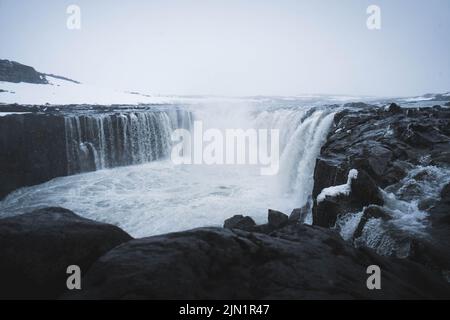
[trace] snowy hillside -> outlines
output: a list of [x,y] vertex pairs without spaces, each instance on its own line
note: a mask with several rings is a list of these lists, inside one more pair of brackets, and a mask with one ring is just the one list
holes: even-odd
[[82,84],[78,84],[70,81],[57,78],[47,75],[48,84],[0,82],[0,103],[37,104],[99,104],[103,105],[116,104],[163,103],[173,102],[175,98],[160,97],[156,97],[134,93],[129,93]]

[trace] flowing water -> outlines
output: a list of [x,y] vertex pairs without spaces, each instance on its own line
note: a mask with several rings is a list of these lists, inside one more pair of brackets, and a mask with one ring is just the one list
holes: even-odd
[[[258,223],[267,222],[267,208],[275,209],[288,213],[293,209],[305,204],[312,191],[315,161],[333,120],[335,109],[331,108],[290,104],[276,106],[236,102],[232,104],[222,103],[198,105],[185,112],[135,112],[109,115],[71,116],[66,118],[66,134],[68,170],[73,175],[54,179],[43,184],[18,190],[6,197],[0,204],[0,212],[5,216],[27,212],[33,209],[48,206],[62,206],[90,219],[116,224],[134,236],[140,237],[198,227],[222,225],[224,220],[236,214],[250,215]],[[277,175],[261,176],[259,166],[245,165],[175,165],[168,157],[172,145],[171,134],[175,128],[191,129],[193,119],[202,121],[205,128],[228,129],[280,129],[280,169]]]

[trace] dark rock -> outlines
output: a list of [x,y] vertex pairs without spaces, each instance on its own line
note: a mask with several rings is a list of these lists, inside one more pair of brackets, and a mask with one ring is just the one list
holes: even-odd
[[393,152],[389,149],[380,145],[376,144],[375,145],[366,147],[366,151],[367,167],[370,168],[368,171],[372,171],[376,176],[380,176],[385,173],[392,158]]
[[311,209],[311,203],[309,200],[307,204],[306,204],[301,208],[294,208],[289,217],[289,222],[292,223],[303,223]]
[[0,219],[0,298],[10,299],[15,298],[23,299],[34,298],[56,298],[66,290],[67,269],[68,265],[78,265],[81,269],[82,274],[87,271],[94,261],[99,257],[116,246],[131,239],[129,235],[117,227],[107,224],[95,222],[78,216],[69,210],[61,208],[46,208],[21,215],[8,218]]
[[450,139],[438,129],[429,123],[415,124],[417,123],[412,123],[407,126],[405,130],[402,134],[401,138],[413,148],[426,149],[435,144],[447,143]]
[[247,216],[240,215],[236,215],[224,221],[224,228],[231,229],[237,229],[249,231],[252,231],[256,224],[252,218]]
[[340,161],[335,158],[324,158],[320,157],[316,160],[316,164],[314,174],[314,181],[313,198],[315,199],[320,193],[324,188],[336,185],[340,185],[346,183],[347,179],[348,171],[352,168],[348,168],[348,164]]
[[356,229],[355,230],[353,237],[354,239],[359,238],[362,234],[364,227],[369,219],[373,219],[373,218],[377,219],[390,220],[391,216],[381,207],[376,205],[371,205],[364,209],[364,210],[359,223]]
[[420,200],[418,204],[418,209],[422,211],[426,211],[433,207],[436,204],[437,200],[433,198],[427,198]]
[[447,104],[446,102],[444,106],[450,107],[450,102],[447,102]]
[[441,197],[441,201],[449,202],[450,200],[450,183],[447,183],[443,188],[441,191],[440,195]]
[[[355,249],[346,243],[333,231],[306,225],[292,224],[274,232],[272,236],[238,230],[206,228],[129,241],[108,252],[95,263],[83,279],[83,290],[65,293],[64,299],[347,299],[361,299],[450,298],[450,286],[437,275],[417,264],[409,261],[381,257],[366,249]],[[369,265],[379,265],[382,271],[382,290],[368,290],[366,286],[367,275],[366,270]]]
[[[448,243],[440,243],[432,242],[426,239],[412,239],[410,245],[410,250],[408,258],[409,259],[418,263],[436,272],[442,273],[444,277],[449,276],[448,273],[450,269],[450,255],[448,251]],[[448,282],[450,279],[447,279]]]
[[64,176],[68,174],[66,147],[64,118],[61,116],[41,114],[24,114],[22,115],[11,115],[0,118],[0,181],[0,199],[5,196],[10,192],[20,187],[38,184],[49,180],[59,176]]
[[352,180],[351,187],[351,192],[350,194],[353,202],[357,203],[358,206],[362,208],[363,207],[372,204],[379,205],[383,205],[384,202],[381,195],[379,189],[371,177],[363,170],[359,170],[358,175],[356,179]]
[[373,106],[363,102],[349,102],[351,103],[346,103],[342,106],[345,108],[354,109],[366,109],[372,107],[374,107]]
[[268,212],[268,224],[271,228],[275,229],[280,228],[284,226],[288,223],[289,219],[289,217],[285,214],[281,212],[275,210],[269,209]]
[[450,165],[450,109],[416,108],[418,109],[404,109],[408,112],[395,113],[387,112],[380,109],[344,110],[336,114],[334,120],[334,128],[330,133],[326,142],[323,146],[316,162],[314,176],[313,199],[325,188],[345,183],[348,171],[353,168],[365,171],[374,181],[377,186],[383,188],[399,182],[413,166],[419,165],[424,157],[429,157],[430,164],[441,165]]
[[38,84],[47,84],[48,82],[44,74],[38,72],[33,68],[13,61],[5,60],[0,60],[0,81],[4,81],[9,82],[18,83],[22,82]]
[[[441,199],[435,203],[432,209],[431,207],[429,218],[432,224],[432,230],[439,233],[439,238],[441,238],[450,241],[450,231],[449,233],[450,227],[450,184],[448,184],[441,190]],[[450,242],[442,242],[445,243],[450,243]]]
[[435,152],[432,152],[432,158],[430,162],[430,165],[444,166],[448,166],[450,162],[450,151],[447,151],[439,150]]
[[[361,186],[356,183],[352,184],[352,191],[360,193],[358,197],[344,196],[327,198],[319,204],[315,202],[313,208],[313,223],[328,228],[334,227],[337,216],[361,211],[362,207],[372,204],[381,205],[381,196],[374,190],[378,187],[395,194],[398,199],[408,201],[420,198],[424,192],[422,184],[411,180],[405,184],[404,179],[411,170],[419,165],[433,165],[445,167],[450,166],[450,108],[408,108],[400,109],[392,105],[391,113],[384,109],[344,110],[335,115],[333,128],[317,159],[314,174],[313,198],[316,199],[320,192],[325,188],[346,183],[348,171],[353,168],[365,173],[360,175],[365,183]],[[431,238],[430,243],[437,248],[441,244],[450,242],[450,207],[442,200],[433,204],[432,200],[423,199],[419,204],[421,209],[428,211],[430,225],[426,232]],[[400,256],[407,256],[411,241],[418,240],[418,236],[407,232],[388,221],[381,221],[379,232],[383,233],[370,245],[381,253],[389,251]],[[415,178],[420,180],[433,181],[433,177],[424,172]],[[427,261],[418,258],[416,253],[416,261]],[[356,201],[359,197],[364,201]]]
[[402,113],[402,108],[400,106],[395,103],[391,103],[387,109],[388,112],[393,113]]
[[[37,84],[49,84],[47,77],[48,76],[78,84],[79,82],[68,78],[52,74],[46,74],[38,72],[31,66],[24,65],[14,61],[4,60],[0,59],[0,81],[19,83],[21,82]],[[0,90],[0,92],[3,91],[5,90]]]
[[257,225],[251,230],[254,232],[266,234],[269,234],[274,231],[274,228],[268,225],[270,224],[267,223],[265,224]]
[[351,181],[350,187],[351,191],[348,195],[344,194],[340,194],[326,197],[324,200],[315,202],[312,210],[313,214],[313,224],[323,227],[333,227],[335,224],[338,216],[352,212],[356,212],[360,211],[365,207],[371,205],[383,205],[384,202],[378,188],[368,174],[364,170],[360,170],[356,178]]
[[428,209],[429,216],[428,217],[430,224],[427,231],[427,237],[414,239],[411,242],[411,246],[409,258],[433,270],[438,271],[446,275],[449,282],[450,260],[450,251],[448,247],[450,240],[450,184],[447,184],[441,192],[441,199],[434,202],[433,206]]
[[328,197],[313,207],[313,225],[329,228],[334,227],[338,216],[344,214],[354,211],[351,206],[351,202],[348,196],[338,196],[336,197]]

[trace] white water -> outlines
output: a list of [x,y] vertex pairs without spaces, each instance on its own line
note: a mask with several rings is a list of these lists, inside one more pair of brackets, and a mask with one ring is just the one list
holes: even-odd
[[427,212],[419,209],[419,201],[425,199],[439,199],[440,192],[444,185],[450,182],[450,170],[433,166],[418,166],[409,172],[405,178],[397,185],[386,188],[386,190],[381,190],[384,202],[383,208],[389,215],[391,219],[386,221],[378,218],[373,218],[368,220],[363,229],[361,237],[357,239],[353,239],[353,235],[361,219],[363,212],[351,213],[346,214],[339,217],[335,226],[345,240],[355,240],[355,244],[369,247],[375,249],[379,254],[386,255],[394,255],[398,257],[406,257],[409,252],[409,239],[413,238],[424,238],[428,237],[427,229],[429,225]]
[[171,148],[171,131],[177,128],[184,128],[189,129],[192,121],[190,113],[182,110],[169,110],[165,111],[149,110],[148,111],[132,112],[111,114],[73,115],[65,117],[66,152],[68,161],[68,173],[72,174],[126,165],[145,163],[167,157]]
[[50,206],[61,206],[72,210],[78,214],[96,220],[116,224],[134,236],[139,237],[188,229],[197,227],[222,225],[224,220],[236,214],[250,215],[258,223],[267,222],[267,209],[272,208],[289,214],[292,209],[304,205],[312,190],[315,161],[325,140],[334,115],[330,110],[323,109],[311,110],[307,108],[283,108],[268,110],[237,104],[232,106],[227,105],[201,106],[194,111],[194,118],[204,120],[205,128],[253,128],[280,129],[281,159],[279,174],[274,176],[261,176],[258,166],[226,165],[219,166],[197,165],[186,165],[176,166],[169,160],[162,160],[133,166],[116,168],[58,178],[43,184],[15,191],[0,203],[0,213],[5,216],[27,212],[36,208]]

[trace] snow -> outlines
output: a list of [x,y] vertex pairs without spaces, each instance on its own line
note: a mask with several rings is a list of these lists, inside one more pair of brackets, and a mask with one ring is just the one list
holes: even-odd
[[357,178],[359,172],[355,169],[351,169],[349,172],[347,182],[346,184],[328,187],[329,188],[324,188],[318,196],[317,199],[317,203],[319,203],[326,199],[326,197],[332,197],[340,195],[349,195],[351,190],[351,184],[352,180]]
[[434,99],[434,97],[426,97],[420,96],[422,97],[416,97],[403,99],[404,102],[414,102],[429,101]]
[[2,117],[15,114],[26,114],[31,112],[0,112],[0,117]]
[[192,98],[154,96],[135,94],[123,91],[114,90],[83,84],[78,84],[65,80],[47,76],[49,84],[12,83],[10,82],[0,82],[0,89],[8,92],[0,92],[0,103],[37,104],[41,105],[48,104],[55,105],[78,104],[95,104],[100,105],[123,104],[158,104],[182,102],[189,102]]

